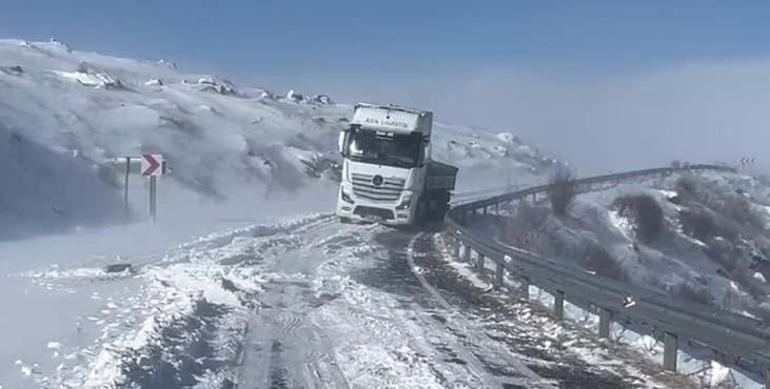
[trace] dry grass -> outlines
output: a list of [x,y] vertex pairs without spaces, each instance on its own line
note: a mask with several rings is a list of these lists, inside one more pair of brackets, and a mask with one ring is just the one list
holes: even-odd
[[690,302],[698,303],[706,305],[714,305],[714,298],[709,292],[708,288],[687,283],[682,283],[673,288],[670,292],[672,296],[680,300]]
[[517,247],[542,255],[547,254],[548,240],[544,230],[544,226],[549,216],[550,212],[546,207],[538,206],[534,206],[522,200],[515,209],[516,214],[515,218],[507,220],[504,226],[504,236],[508,242]]

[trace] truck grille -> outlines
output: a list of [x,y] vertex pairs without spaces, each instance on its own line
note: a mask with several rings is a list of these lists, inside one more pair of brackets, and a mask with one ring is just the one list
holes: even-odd
[[380,185],[375,185],[375,175],[361,174],[354,173],[352,176],[353,191],[356,196],[374,201],[392,202],[398,200],[404,187],[405,180],[400,178],[386,178],[382,177],[382,181]]

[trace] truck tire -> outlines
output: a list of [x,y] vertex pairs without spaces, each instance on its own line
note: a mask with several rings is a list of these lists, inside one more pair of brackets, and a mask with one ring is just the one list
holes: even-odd
[[444,220],[445,215],[449,208],[450,192],[443,190],[439,191],[433,191],[427,196],[428,210],[428,220],[432,222],[440,222]]
[[416,206],[414,223],[411,223],[415,226],[421,226],[425,224],[428,214],[427,209],[428,211],[428,206],[427,202],[428,202],[425,196],[421,196],[417,202]]

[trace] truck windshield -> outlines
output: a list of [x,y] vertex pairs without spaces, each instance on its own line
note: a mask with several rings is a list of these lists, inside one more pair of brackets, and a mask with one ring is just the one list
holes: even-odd
[[422,145],[422,135],[418,133],[403,134],[359,129],[354,129],[349,132],[345,146],[345,157],[355,161],[410,168],[418,165],[420,161],[420,152]]

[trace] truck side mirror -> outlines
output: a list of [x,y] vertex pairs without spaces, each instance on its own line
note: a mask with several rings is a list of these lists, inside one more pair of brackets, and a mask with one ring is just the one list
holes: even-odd
[[338,149],[340,153],[344,155],[344,150],[345,138],[347,133],[346,131],[342,131],[339,133],[338,142]]

